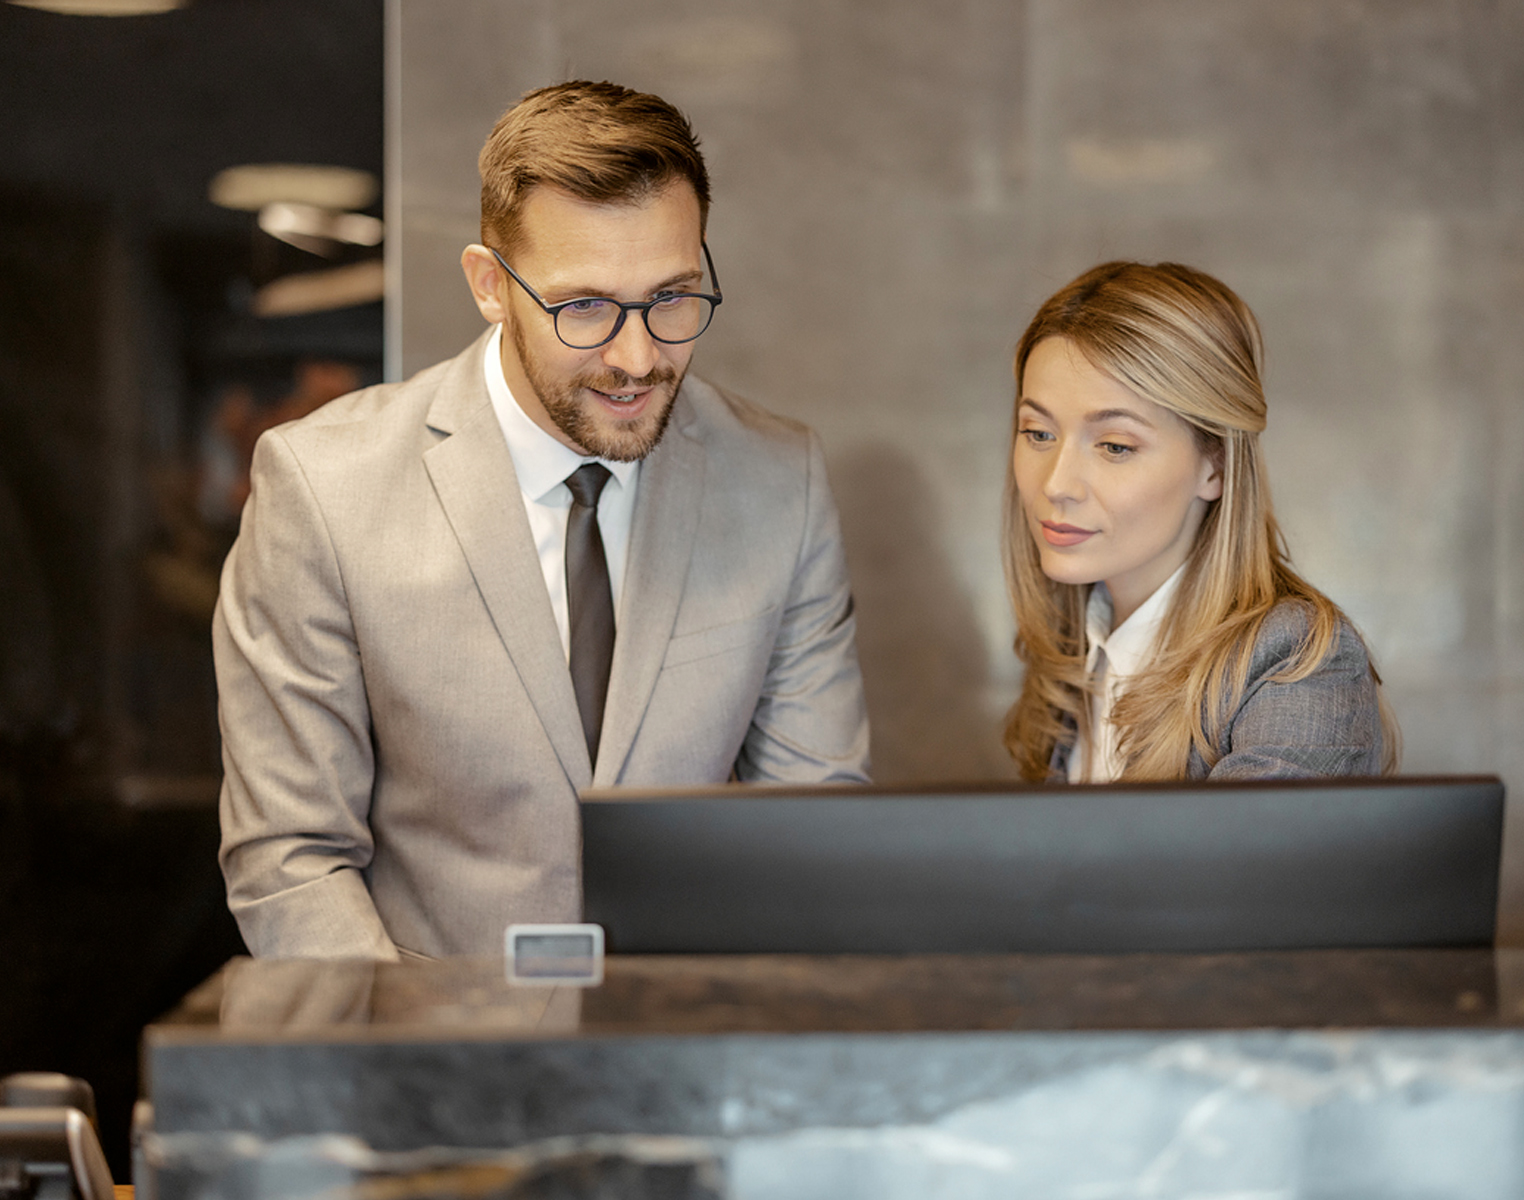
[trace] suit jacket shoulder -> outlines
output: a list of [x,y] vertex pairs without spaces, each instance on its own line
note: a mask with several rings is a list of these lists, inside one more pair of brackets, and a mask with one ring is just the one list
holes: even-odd
[[[706,473],[718,467],[721,473],[710,478],[710,488],[721,487],[740,492],[756,490],[782,498],[796,490],[811,470],[811,456],[819,454],[818,440],[809,426],[772,412],[725,389],[690,374],[679,393],[673,418],[674,432],[700,447],[706,462]],[[649,465],[659,471],[671,448],[664,442],[652,456]],[[740,471],[740,476],[728,477],[725,472]],[[777,475],[780,471],[788,475],[788,483]]]
[[[1383,753],[1383,739],[1375,678],[1364,641],[1349,622],[1341,617],[1336,644],[1311,673],[1297,680],[1283,678],[1312,630],[1312,615],[1306,603],[1287,599],[1276,605],[1261,625],[1253,644],[1243,693],[1221,719],[1216,762],[1210,766],[1194,747],[1190,753],[1186,778],[1220,781],[1380,774]],[[1065,782],[1071,745],[1056,745],[1047,781]]]
[[1303,601],[1285,600],[1276,605],[1259,629],[1251,655],[1244,689],[1232,714],[1225,714],[1217,747],[1220,758],[1211,768],[1193,750],[1189,775],[1217,779],[1280,778],[1379,774],[1383,745],[1376,680],[1363,639],[1349,622],[1341,617],[1336,641],[1322,661],[1301,678],[1286,678],[1312,629],[1312,613]]
[[703,379],[690,376],[685,382],[683,394],[699,427],[708,434],[720,438],[754,439],[760,444],[805,446],[811,435],[809,427],[800,422],[773,412]]
[[483,340],[478,340],[452,359],[431,366],[400,383],[381,383],[334,399],[308,415],[277,427],[270,433],[286,442],[303,462],[319,467],[326,465],[347,476],[370,467],[388,472],[394,470],[399,457],[420,454],[473,420],[495,419],[481,370]]

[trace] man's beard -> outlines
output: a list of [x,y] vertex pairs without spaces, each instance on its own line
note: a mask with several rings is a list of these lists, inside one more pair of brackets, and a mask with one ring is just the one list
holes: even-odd
[[[592,456],[615,462],[635,462],[649,455],[659,443],[669,423],[676,394],[685,374],[665,366],[638,380],[619,370],[579,376],[565,383],[549,380],[529,351],[519,323],[510,321],[511,333],[519,361],[547,416],[569,440]],[[657,406],[636,419],[611,427],[596,420],[597,401],[582,400],[579,394],[584,387],[613,394],[649,387],[665,391],[664,399],[653,396],[646,403]]]

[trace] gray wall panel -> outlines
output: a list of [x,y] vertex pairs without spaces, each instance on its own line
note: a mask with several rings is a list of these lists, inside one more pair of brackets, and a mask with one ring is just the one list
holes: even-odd
[[[710,237],[728,300],[696,356],[696,370],[818,428],[826,442],[849,540],[879,774],[885,781],[1008,774],[997,727],[1018,683],[998,554],[999,502],[1010,416],[1010,351],[1031,310],[1057,286],[1104,257],[1177,258],[1220,274],[1254,306],[1267,332],[1271,418],[1267,441],[1278,508],[1299,567],[1348,609],[1371,639],[1407,736],[1406,771],[1497,770],[1524,796],[1524,422],[1520,414],[1524,236],[1524,5],[1486,0],[1024,0],[705,4],[674,0],[585,0],[573,6],[518,0],[393,0],[394,90],[400,113],[389,148],[399,201],[389,251],[402,266],[391,298],[407,374],[454,351],[481,328],[455,265],[461,244],[476,237],[476,152],[496,115],[526,89],[567,77],[604,77],[663,94],[691,114],[708,153],[716,191]],[[1513,822],[1504,930],[1524,937],[1524,823]]]

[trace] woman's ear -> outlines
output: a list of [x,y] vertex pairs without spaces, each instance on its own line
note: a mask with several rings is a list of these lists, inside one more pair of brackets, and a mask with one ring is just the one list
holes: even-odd
[[1213,460],[1213,456],[1203,455],[1200,474],[1198,478],[1198,486],[1197,497],[1208,502],[1218,500],[1223,492],[1223,471],[1221,465]]
[[1227,445],[1220,435],[1207,433],[1198,429],[1198,447],[1201,459],[1196,497],[1210,503],[1220,498],[1223,491]]

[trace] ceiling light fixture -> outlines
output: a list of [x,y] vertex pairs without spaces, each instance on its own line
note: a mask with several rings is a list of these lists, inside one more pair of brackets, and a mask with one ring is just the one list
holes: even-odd
[[384,225],[380,219],[363,214],[340,212],[326,208],[288,202],[269,203],[258,211],[258,226],[272,236],[310,252],[325,255],[331,255],[340,243],[359,246],[377,246],[383,241]]
[[381,300],[384,294],[384,268],[381,260],[374,259],[349,265],[285,276],[263,286],[254,295],[251,308],[256,317],[282,317],[349,307]]
[[282,202],[335,210],[363,209],[373,203],[379,192],[378,180],[370,172],[334,166],[270,163],[235,166],[219,172],[209,183],[208,196],[212,202],[222,207],[246,211],[258,211],[269,205]]
[[188,0],[7,0],[14,6],[67,15],[90,16],[131,16],[155,14],[172,11],[185,6]]

